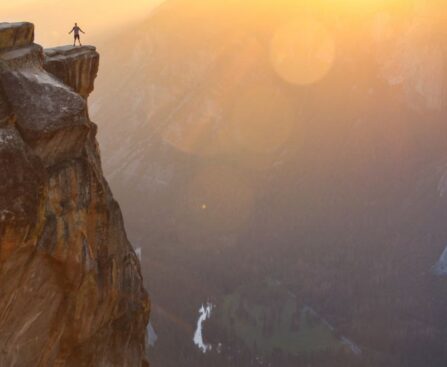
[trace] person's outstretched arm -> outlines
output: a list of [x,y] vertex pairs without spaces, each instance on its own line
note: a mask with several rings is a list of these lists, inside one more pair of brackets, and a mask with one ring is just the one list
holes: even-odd
[[79,28],[80,31],[84,34],[86,33],[81,29]]
[[71,34],[74,30],[74,27],[73,29],[67,34]]

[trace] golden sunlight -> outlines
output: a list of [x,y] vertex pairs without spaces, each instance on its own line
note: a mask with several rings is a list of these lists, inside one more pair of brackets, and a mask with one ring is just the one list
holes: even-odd
[[335,42],[332,36],[326,28],[320,23],[314,20],[308,19],[296,20],[279,28],[272,39],[270,53],[273,66],[278,75],[288,82],[294,84],[305,85],[312,84],[322,79],[330,70],[333,64],[335,56]]
[[232,231],[246,224],[250,217],[253,208],[254,198],[254,193],[250,186],[243,177],[239,175],[237,171],[230,167],[221,166],[205,169],[203,170],[194,177],[189,185],[189,199],[190,219],[194,222],[196,222],[202,227],[212,231]]
[[115,31],[121,27],[128,26],[133,22],[140,21],[145,18],[156,5],[162,2],[162,0],[129,0],[125,2],[106,0],[77,0],[75,4],[69,1],[49,0],[14,0],[1,5],[2,13],[2,21],[28,21],[36,24],[36,41],[46,47],[70,43],[72,39],[67,34],[74,22],[78,22],[86,32],[85,41],[91,44],[96,43],[109,32]]
[[294,120],[294,112],[292,104],[280,90],[276,90],[270,87],[254,87],[247,90],[241,94],[239,99],[235,102],[230,120],[229,127],[232,138],[240,147],[251,152],[258,153],[270,153],[285,143],[288,139],[293,128]]

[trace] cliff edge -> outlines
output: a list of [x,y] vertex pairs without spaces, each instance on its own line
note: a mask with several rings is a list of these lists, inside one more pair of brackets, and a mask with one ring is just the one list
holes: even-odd
[[45,51],[34,43],[34,26],[29,23],[0,23],[0,365],[13,367],[46,366],[112,366],[127,367],[146,366],[146,328],[150,309],[148,297],[143,287],[139,261],[127,239],[120,210],[103,176],[98,146],[95,138],[97,128],[89,119],[87,103],[98,70],[99,56],[94,47],[62,47]]

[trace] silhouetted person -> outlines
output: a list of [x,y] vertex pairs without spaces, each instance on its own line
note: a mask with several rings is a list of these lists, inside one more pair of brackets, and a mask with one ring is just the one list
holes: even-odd
[[73,28],[69,33],[70,34],[74,32],[74,42],[73,46],[77,45],[76,44],[76,40],[78,40],[80,46],[82,46],[80,39],[80,33],[81,31],[84,35],[86,33],[75,23],[74,27]]

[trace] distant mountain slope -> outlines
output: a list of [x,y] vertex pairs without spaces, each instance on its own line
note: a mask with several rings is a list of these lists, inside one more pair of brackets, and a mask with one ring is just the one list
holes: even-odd
[[[202,355],[191,342],[200,304],[233,293],[242,285],[269,276],[279,280],[316,308],[341,334],[367,348],[362,360],[363,366],[442,366],[446,359],[443,310],[446,301],[443,281],[430,273],[447,242],[447,203],[439,190],[445,180],[447,138],[445,94],[446,44],[440,35],[446,28],[439,16],[444,4],[421,2],[378,2],[366,12],[347,7],[339,11],[316,2],[297,2],[293,8],[273,5],[273,1],[251,2],[234,1],[224,2],[175,0],[166,2],[145,22],[103,45],[105,73],[115,78],[100,78],[91,113],[103,128],[100,138],[108,159],[104,167],[123,206],[133,241],[141,247],[155,302],[154,323],[159,339],[154,351],[155,360],[165,366],[174,366],[184,360],[171,354],[172,343],[176,343],[190,366],[224,365],[238,356]],[[299,84],[300,72],[292,68],[298,64],[314,73],[315,83]],[[324,39],[327,46],[306,50],[306,36],[313,40]],[[309,53],[287,51],[288,35]],[[248,348],[249,361],[256,361],[256,353]],[[307,362],[296,358],[289,365]],[[252,292],[264,293],[259,285]]]

